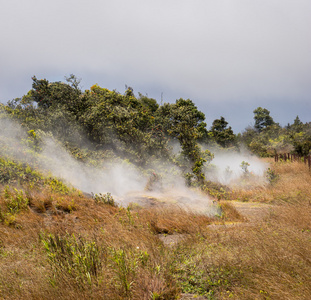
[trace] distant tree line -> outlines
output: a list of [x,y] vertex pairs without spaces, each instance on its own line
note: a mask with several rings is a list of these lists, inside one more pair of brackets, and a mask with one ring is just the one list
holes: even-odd
[[[202,184],[204,180],[203,166],[213,159],[213,154],[208,150],[202,151],[201,144],[209,145],[208,149],[216,148],[237,150],[243,145],[258,156],[270,156],[277,152],[288,151],[303,155],[308,154],[311,148],[311,123],[302,124],[298,116],[293,123],[283,127],[275,123],[268,110],[260,107],[254,110],[254,126],[246,128],[243,133],[236,135],[224,117],[214,120],[210,129],[206,129],[205,116],[190,99],[179,99],[172,103],[166,103],[159,105],[156,100],[140,93],[136,97],[132,88],[128,86],[123,94],[103,88],[96,84],[83,92],[80,87],[80,80],[72,75],[66,78],[66,82],[50,82],[45,79],[38,79],[34,76],[31,90],[25,95],[0,106],[0,112],[4,113],[17,121],[27,130],[47,132],[64,144],[73,154],[76,158],[85,160],[91,157],[105,159],[115,156],[122,157],[141,167],[148,167],[153,160],[168,161],[178,165],[184,172],[185,176],[190,181]],[[181,150],[179,154],[174,153],[173,148],[174,143],[179,144]]]
[[311,122],[304,123],[300,121],[298,115],[295,119],[292,124],[288,123],[284,128],[277,123],[276,123],[270,115],[270,112],[266,109],[259,107],[254,110],[254,118],[255,122],[254,127],[247,127],[244,132],[238,136],[238,138],[242,144],[246,145],[251,152],[260,156],[265,157],[272,156],[278,153],[291,153],[303,156],[310,154],[311,146]]
[[[91,156],[102,159],[107,159],[115,156],[125,158],[137,166],[147,168],[154,160],[168,161],[179,166],[190,181],[200,183],[204,181],[203,165],[207,161],[211,160],[212,156],[208,150],[203,151],[198,143],[207,133],[204,114],[200,112],[191,100],[178,99],[175,103],[159,105],[156,100],[141,94],[135,96],[132,88],[128,87],[124,94],[103,88],[96,84],[88,90],[82,91],[79,86],[79,81],[75,76],[71,75],[66,82],[50,82],[45,79],[38,79],[34,76],[31,90],[25,95],[1,106],[1,110],[19,122],[27,131],[40,132],[47,132],[60,141],[79,159],[85,160]],[[174,143],[179,143],[182,152],[176,156],[172,150]]]

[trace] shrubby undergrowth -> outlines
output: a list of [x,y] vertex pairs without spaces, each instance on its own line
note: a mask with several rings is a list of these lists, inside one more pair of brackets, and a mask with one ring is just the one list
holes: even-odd
[[[183,292],[212,299],[311,299],[310,246],[310,172],[304,164],[284,162],[274,163],[243,154],[241,142],[259,156],[268,156],[280,151],[291,151],[305,155],[310,151],[310,124],[302,124],[297,117],[293,124],[283,128],[273,121],[266,109],[255,109],[255,126],[236,136],[224,118],[214,120],[211,130],[206,130],[205,117],[191,100],[180,99],[173,103],[158,104],[155,100],[141,94],[136,97],[130,87],[122,94],[94,85],[89,90],[81,91],[78,80],[72,75],[66,83],[33,79],[33,88],[24,96],[0,107],[0,182],[0,299],[180,299]],[[257,222],[247,222],[230,200],[273,204],[266,215]],[[217,212],[208,216],[201,205],[212,198]],[[185,181],[188,186],[200,189],[201,195],[190,198],[194,191],[185,188]],[[131,202],[131,191],[138,191],[139,202]],[[192,204],[193,210],[180,206],[188,201]],[[163,192],[170,188],[176,198]],[[234,160],[234,165],[227,163],[225,158]],[[165,202],[159,196],[162,192],[167,198]],[[79,190],[72,187],[70,183],[83,189]],[[120,192],[117,198],[114,191]]]

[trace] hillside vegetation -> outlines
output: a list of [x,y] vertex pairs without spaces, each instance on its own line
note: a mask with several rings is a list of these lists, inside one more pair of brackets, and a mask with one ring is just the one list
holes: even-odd
[[[294,123],[283,128],[273,120],[266,109],[258,108],[254,111],[255,126],[236,136],[224,118],[215,120],[210,130],[206,129],[205,117],[191,100],[178,99],[175,103],[158,104],[155,100],[142,95],[137,98],[129,87],[124,95],[95,85],[83,93],[75,76],[70,76],[65,83],[33,79],[33,86],[27,95],[0,106],[0,268],[0,299],[187,299],[201,296],[207,299],[311,299],[311,172],[304,163],[283,161],[276,163],[269,157],[275,153],[289,152],[308,156],[311,146],[310,123],[302,124],[297,117]],[[234,151],[242,156],[244,147],[263,157],[255,161],[266,170],[262,174],[250,171],[254,160],[237,161],[240,171],[232,180],[224,181],[210,175],[217,174],[216,154],[220,151],[228,156]],[[265,213],[253,219],[239,210],[236,201],[266,207]],[[234,173],[228,166],[223,173],[228,179]],[[169,196],[180,193],[179,199]]]

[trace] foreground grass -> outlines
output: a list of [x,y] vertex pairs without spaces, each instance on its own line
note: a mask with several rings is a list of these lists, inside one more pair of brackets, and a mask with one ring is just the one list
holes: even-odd
[[[309,171],[303,164],[273,164],[273,170],[277,176],[276,180],[264,186],[242,187],[233,190],[234,195],[246,201],[255,201],[275,203],[274,209],[261,222],[215,228],[208,225],[217,221],[240,221],[238,213],[227,203],[222,206],[225,210],[222,219],[214,219],[167,206],[156,208],[120,208],[94,201],[78,193],[62,194],[45,191],[10,189],[3,187],[0,199],[0,298],[15,299],[179,299],[182,293],[198,294],[210,299],[311,299],[311,207],[309,203],[311,192]],[[158,235],[181,234],[183,238],[178,243],[166,246]]]

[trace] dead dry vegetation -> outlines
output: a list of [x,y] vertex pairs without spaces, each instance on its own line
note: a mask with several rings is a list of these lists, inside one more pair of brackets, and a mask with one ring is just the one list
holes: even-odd
[[[0,204],[0,298],[9,299],[181,299],[182,294],[200,295],[210,299],[311,299],[311,199],[310,172],[304,164],[294,163],[271,163],[271,169],[274,175],[270,183],[259,186],[244,185],[235,187],[229,198],[244,201],[270,203],[273,207],[265,217],[257,222],[248,223],[226,199],[219,203],[223,209],[223,215],[212,218],[169,206],[142,208],[134,205],[124,208],[97,202],[75,191],[67,195],[55,194],[46,191],[18,190],[1,187]],[[184,238],[172,245],[166,245],[159,236],[182,234]],[[214,227],[210,224],[226,224],[234,222],[240,225]]]

